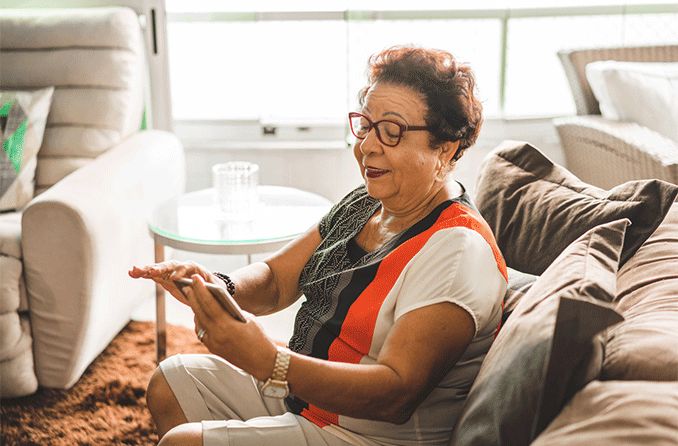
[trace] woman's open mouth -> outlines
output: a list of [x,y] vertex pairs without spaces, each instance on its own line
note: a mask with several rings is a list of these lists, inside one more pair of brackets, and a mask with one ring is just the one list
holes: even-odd
[[370,167],[366,167],[365,170],[365,176],[369,178],[377,178],[385,174],[390,172],[389,170],[379,169]]

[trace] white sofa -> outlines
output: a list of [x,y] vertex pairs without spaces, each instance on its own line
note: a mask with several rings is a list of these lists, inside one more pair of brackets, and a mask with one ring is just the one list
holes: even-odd
[[609,60],[631,62],[678,62],[678,45],[626,47],[565,50],[558,53],[570,85],[577,111],[577,116],[558,118],[553,120],[563,148],[567,168],[585,182],[607,189],[629,180],[655,178],[678,184],[678,142],[636,122],[612,120],[601,116],[601,110],[586,75],[586,66],[592,62]]
[[[183,191],[185,182],[184,153],[179,140],[167,130],[141,129],[144,110],[150,127],[169,128],[168,110],[152,108],[158,104],[169,105],[169,87],[149,86],[149,65],[157,71],[157,50],[166,43],[140,25],[139,14],[128,7],[101,7],[93,8],[47,10],[35,9],[20,11],[0,8],[0,89],[28,89],[52,86],[56,87],[36,168],[36,195],[24,209],[0,214],[0,309],[0,393],[5,398],[33,393],[39,386],[68,389],[130,319],[130,315],[143,297],[154,294],[151,282],[130,280],[126,273],[131,264],[153,261],[153,245],[147,230],[147,216],[157,204]],[[152,18],[159,19],[152,31],[164,30],[164,9]]]

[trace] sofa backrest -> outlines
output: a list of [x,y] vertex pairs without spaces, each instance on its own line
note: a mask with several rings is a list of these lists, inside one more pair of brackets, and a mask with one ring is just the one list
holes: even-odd
[[559,51],[558,55],[565,71],[575,102],[577,115],[583,115],[600,114],[599,105],[586,78],[585,68],[587,64],[596,61],[610,60],[634,62],[673,62],[678,61],[678,45],[665,45],[659,46],[623,47],[565,50]]
[[144,107],[145,57],[140,25],[136,13],[125,7],[106,8],[9,10],[0,10],[0,89],[30,89],[53,86],[55,90],[42,144],[38,157],[36,176],[36,195],[47,189],[67,175],[86,164],[139,129],[141,125]]

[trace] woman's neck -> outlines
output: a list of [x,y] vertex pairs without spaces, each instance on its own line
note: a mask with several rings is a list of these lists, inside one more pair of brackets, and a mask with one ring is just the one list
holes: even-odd
[[453,183],[441,184],[437,187],[430,190],[423,199],[418,199],[413,206],[405,206],[391,205],[391,203],[382,201],[381,209],[376,216],[376,223],[381,227],[389,232],[399,232],[410,227],[426,216],[442,202],[460,195],[458,184],[454,181]]

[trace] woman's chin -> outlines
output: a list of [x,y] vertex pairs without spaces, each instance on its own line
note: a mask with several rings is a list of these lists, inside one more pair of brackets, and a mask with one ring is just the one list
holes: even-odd
[[366,177],[365,182],[367,193],[373,198],[377,199],[381,199],[388,196],[388,191],[381,185],[376,184],[368,178]]

